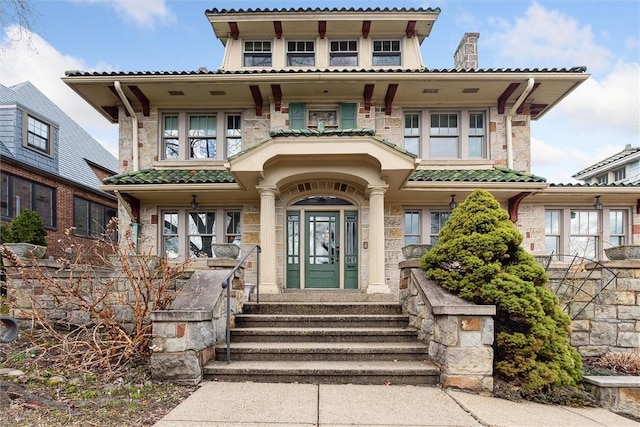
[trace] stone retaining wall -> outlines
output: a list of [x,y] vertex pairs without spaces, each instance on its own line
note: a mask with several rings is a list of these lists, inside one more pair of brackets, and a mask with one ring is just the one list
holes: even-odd
[[601,264],[589,263],[582,265],[574,271],[567,271],[566,266],[553,266],[547,270],[550,277],[550,287],[559,297],[561,304],[572,319],[571,343],[583,357],[599,357],[609,352],[640,353],[640,260],[622,260],[620,261],[608,261]]
[[493,391],[493,366],[494,316],[497,308],[493,305],[477,305],[462,299],[446,291],[425,277],[424,272],[418,268],[419,261],[406,261],[400,263],[401,274],[400,289],[400,299],[404,312],[410,316],[410,325],[418,329],[420,340],[429,344],[429,354],[441,367],[440,383],[445,387],[452,387],[474,391]]

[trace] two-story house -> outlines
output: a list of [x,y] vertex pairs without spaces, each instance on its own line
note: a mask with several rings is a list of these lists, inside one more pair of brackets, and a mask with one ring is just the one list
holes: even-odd
[[0,218],[3,223],[9,222],[24,210],[32,210],[38,213],[47,228],[47,256],[55,258],[65,256],[70,244],[66,231],[72,230],[72,240],[78,243],[91,243],[94,238],[102,238],[110,219],[117,215],[117,200],[115,196],[100,189],[102,180],[117,173],[118,160],[30,82],[25,82],[9,87],[0,84]]
[[210,242],[236,242],[246,249],[257,243],[261,246],[260,292],[319,289],[356,290],[368,293],[397,293],[402,247],[410,243],[433,243],[452,209],[477,187],[491,191],[525,236],[525,248],[535,254],[553,253],[561,261],[562,255],[576,250],[597,258],[608,240],[629,242],[640,241],[638,185],[596,186],[549,185],[544,178],[531,174],[530,121],[538,120],[589,77],[585,67],[542,69],[478,69],[477,33],[464,34],[449,70],[424,67],[420,51],[441,10],[423,8],[348,9],[311,8],[305,9],[211,9],[204,13],[225,50],[221,68],[214,71],[67,72],[64,81],[120,129],[120,174],[104,180],[103,190],[119,196],[121,227],[133,227],[140,239],[140,249],[177,259],[194,258],[199,262],[212,256]]

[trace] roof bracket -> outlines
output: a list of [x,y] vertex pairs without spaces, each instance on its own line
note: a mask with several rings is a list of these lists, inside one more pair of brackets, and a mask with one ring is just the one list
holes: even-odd
[[281,39],[283,31],[281,21],[274,21],[273,23],[275,32],[277,39]]
[[238,26],[236,22],[229,22],[230,32],[231,36],[233,39],[234,40],[238,40],[239,36],[239,30]]
[[250,88],[251,92],[256,108],[256,116],[262,116],[262,107],[263,101],[259,86],[255,85],[250,85]]
[[498,99],[498,114],[504,114],[507,102],[509,98],[521,84],[514,82],[509,85],[503,92]]
[[518,219],[518,211],[519,205],[523,199],[530,195],[532,192],[522,192],[508,199],[508,211],[510,220],[514,223],[516,223]]
[[535,82],[530,92],[529,93],[522,102],[521,106],[516,110],[517,114],[522,114],[524,110],[526,101],[531,95],[539,86],[541,83],[539,82]]
[[385,114],[387,115],[391,115],[392,109],[392,105],[398,86],[398,84],[389,84],[385,97]]
[[280,85],[276,84],[272,84],[271,86],[272,92],[274,99],[274,103],[275,111],[279,111],[281,110],[281,106],[282,94]]
[[374,84],[365,84],[364,93],[363,92],[365,110],[369,110],[371,108],[372,102],[372,97],[374,88]]
[[407,23],[406,30],[405,30],[407,38],[411,38],[414,34],[415,36],[415,31],[416,21],[408,21]]
[[149,100],[139,88],[138,86],[132,85],[127,87],[138,99],[141,102],[142,106],[143,114],[145,117],[149,117],[150,113],[150,102]]
[[369,33],[371,25],[371,21],[369,20],[364,20],[362,24],[362,30],[363,38],[366,39],[368,38]]
[[326,34],[326,21],[318,21],[318,32],[321,39],[324,39]]

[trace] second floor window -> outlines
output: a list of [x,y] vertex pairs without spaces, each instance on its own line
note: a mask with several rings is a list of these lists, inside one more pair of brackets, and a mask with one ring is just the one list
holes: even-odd
[[246,67],[272,67],[272,56],[271,41],[244,41],[244,60],[243,65]]
[[287,66],[291,66],[306,67],[315,65],[315,43],[312,41],[289,41],[287,44]]
[[343,129],[353,129],[357,128],[357,103],[342,103],[330,108],[327,107],[317,108],[307,106],[305,102],[289,103],[289,127],[292,129],[303,129],[307,128],[324,129],[334,128]]
[[616,182],[624,180],[626,177],[626,170],[623,166],[623,168],[617,169],[613,171],[614,178],[614,182]]
[[49,155],[51,148],[50,125],[32,116],[27,116],[27,130],[26,145],[29,147]]
[[373,42],[373,55],[372,62],[373,66],[401,66],[401,55],[400,40],[377,40]]
[[404,146],[406,150],[420,157],[432,159],[441,158],[486,158],[488,150],[486,116],[484,111],[464,111],[446,112],[414,111],[404,113]]
[[358,66],[358,44],[356,40],[343,40],[341,41],[331,41],[330,45],[329,66]]
[[[228,113],[183,113],[165,113],[162,117],[162,158],[183,160],[190,159],[215,159],[220,160],[240,152],[242,148],[242,120],[240,114]],[[219,133],[218,129],[225,129]]]

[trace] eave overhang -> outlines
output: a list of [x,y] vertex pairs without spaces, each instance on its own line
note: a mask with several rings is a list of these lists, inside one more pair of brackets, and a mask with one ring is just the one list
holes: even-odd
[[382,107],[387,113],[393,105],[412,108],[436,105],[440,108],[459,108],[463,106],[481,108],[495,107],[502,108],[514,103],[523,92],[528,78],[533,77],[536,82],[535,90],[530,93],[519,112],[531,115],[532,119],[538,119],[589,77],[583,66],[569,69],[490,69],[486,70],[368,69],[278,70],[167,72],[122,72],[102,73],[68,72],[63,81],[110,121],[117,124],[122,102],[112,88],[115,81],[119,81],[135,110],[147,116],[151,108],[254,108],[261,114],[268,103],[280,104],[285,102],[329,99],[333,102],[360,100],[363,105]]

